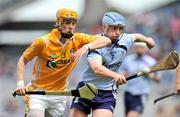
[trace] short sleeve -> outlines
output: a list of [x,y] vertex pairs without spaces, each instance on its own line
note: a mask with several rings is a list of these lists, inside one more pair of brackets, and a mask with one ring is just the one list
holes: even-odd
[[23,57],[29,61],[31,60],[36,56],[40,55],[42,51],[45,44],[43,40],[42,39],[38,39],[34,41],[23,53]]
[[127,39],[127,44],[128,48],[132,47],[134,44],[134,40],[135,40],[133,36],[134,35],[129,34],[125,34],[125,35]]
[[102,58],[102,54],[101,54],[100,50],[96,49],[97,50],[92,50],[88,52],[87,57],[88,61],[92,61],[90,60],[97,58]]

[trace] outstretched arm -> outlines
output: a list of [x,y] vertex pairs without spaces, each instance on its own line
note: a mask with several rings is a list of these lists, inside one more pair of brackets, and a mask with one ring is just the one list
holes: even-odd
[[73,60],[77,60],[81,58],[88,50],[91,50],[104,47],[112,43],[110,39],[104,36],[97,35],[96,38],[97,39],[93,41],[88,44],[85,45],[75,52],[72,57]]
[[24,76],[26,64],[30,61],[36,56],[40,54],[44,46],[44,41],[40,39],[37,40],[30,45],[32,46],[29,46],[20,58],[17,65],[17,86],[16,90],[15,90],[18,95],[25,95],[25,91],[27,90],[24,84]]
[[107,37],[99,35],[97,35],[96,38],[97,39],[93,41],[88,44],[92,47],[88,48],[90,49],[93,50],[91,49],[96,49],[104,47],[112,43],[111,40]]
[[141,34],[135,33],[133,34],[132,35],[135,40],[136,43],[136,41],[145,42],[150,50],[152,48],[155,46],[155,42],[154,41],[151,37],[147,37]]
[[26,64],[29,62],[22,56],[21,56],[18,62],[17,67],[17,86],[16,90],[15,90],[18,95],[25,95],[26,90],[27,90],[24,84],[24,75]]

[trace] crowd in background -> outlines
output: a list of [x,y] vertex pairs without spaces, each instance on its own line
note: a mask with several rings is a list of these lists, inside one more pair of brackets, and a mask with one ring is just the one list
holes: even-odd
[[[180,54],[180,7],[180,3],[169,7],[164,7],[154,11],[152,11],[146,14],[138,14],[134,16],[127,16],[127,26],[126,28],[128,32],[134,33],[135,32],[150,36],[154,38],[156,42],[156,47],[151,50],[148,54],[150,55],[159,61],[167,55],[171,50],[177,50]],[[24,48],[22,48],[17,51],[13,53],[8,53],[19,47],[0,46],[0,94],[1,98],[0,103],[0,117],[10,117],[13,115],[18,117],[23,116],[24,106],[23,100],[17,98],[13,99],[10,93],[16,85],[16,67],[17,61],[20,55]],[[176,117],[180,115],[180,103],[177,103],[179,99],[176,97],[168,99],[169,101],[158,104],[156,106],[152,106],[152,102],[154,98],[159,96],[167,94],[170,92],[174,91],[175,87],[175,70],[169,71],[163,71],[161,80],[160,84],[152,83],[152,92],[150,98],[149,104],[147,109],[154,108],[153,113],[154,111],[154,116],[159,117]],[[82,71],[85,67],[86,62],[81,59],[81,60],[71,76],[70,80],[70,84],[71,84],[69,88],[74,88],[76,84],[79,80],[81,76]],[[100,32],[99,25],[95,25],[89,29],[90,33]],[[118,107],[115,112],[115,117],[119,114],[119,109],[122,111],[121,116],[123,116],[123,106],[118,106]],[[31,72],[29,67],[26,73],[26,80],[30,79],[29,75]],[[122,99],[121,93],[123,89],[120,89],[120,96],[119,105],[122,105]],[[149,113],[149,117],[151,117],[152,113],[150,109],[144,112]],[[148,117],[147,114],[144,114],[145,117]],[[32,67],[31,64],[30,62],[30,67]],[[67,107],[68,109],[68,104]]]
[[146,14],[138,15],[128,18],[130,23],[130,25],[128,25],[129,31],[134,32],[139,32],[143,34],[152,36],[155,40],[156,42],[156,46],[151,52],[152,56],[159,60],[160,59],[165,56],[166,53],[174,49],[179,52],[180,52],[180,11],[179,13],[180,9],[179,4],[175,4],[174,6],[170,7],[166,7],[150,12]]
[[3,1],[5,0],[0,0],[0,10],[5,10],[3,9],[8,8],[12,7],[12,5],[19,3],[17,2],[22,2],[22,0],[9,0]]
[[[141,14],[133,16],[128,18],[128,22],[129,24],[127,26],[129,32],[136,32],[144,34],[152,37],[155,39],[156,45],[149,53],[150,55],[159,61],[160,60],[166,56],[170,51],[175,50],[180,53],[180,10],[180,6],[179,8],[180,3],[167,7],[165,7],[157,9],[146,14]],[[175,77],[174,72],[169,71],[167,72],[163,72],[162,77],[162,83],[169,84],[174,83],[174,81]]]

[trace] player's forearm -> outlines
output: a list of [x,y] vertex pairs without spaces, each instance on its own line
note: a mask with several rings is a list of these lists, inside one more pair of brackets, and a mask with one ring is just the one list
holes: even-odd
[[154,41],[151,37],[147,37],[141,34],[133,34],[133,35],[135,39],[135,41],[145,42],[150,50],[152,48],[155,46],[155,42]]
[[112,43],[110,39],[104,36],[97,36],[97,39],[90,43],[89,44],[91,45],[91,49],[95,49],[104,47]]
[[107,77],[109,77],[113,79],[115,79],[117,75],[117,73],[110,70],[103,66],[100,66],[93,68],[93,72],[94,70],[95,74],[100,75]]
[[26,61],[23,57],[21,57],[18,62],[17,67],[17,80],[20,81],[24,81],[24,77],[25,67],[27,62]]

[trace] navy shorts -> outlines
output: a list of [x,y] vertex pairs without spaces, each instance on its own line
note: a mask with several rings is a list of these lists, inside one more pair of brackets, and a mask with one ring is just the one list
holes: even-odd
[[[116,105],[116,101],[115,94],[111,91],[102,90],[98,90],[98,97],[97,95],[94,99],[90,100],[82,98],[77,97],[73,98],[71,106],[71,110],[74,107],[82,112],[83,112],[88,115],[89,114],[91,113],[91,109],[93,112],[93,110],[100,109],[105,109],[109,110],[113,113],[114,110]],[[78,88],[82,87],[83,85],[84,87],[84,83],[82,82],[80,82],[77,87]]]
[[148,95],[144,94],[145,95],[132,95],[131,93],[127,92],[125,92],[124,99],[125,106],[125,110],[126,116],[128,112],[131,111],[135,111],[141,113],[143,112],[144,108],[144,102],[148,100],[147,99]]

